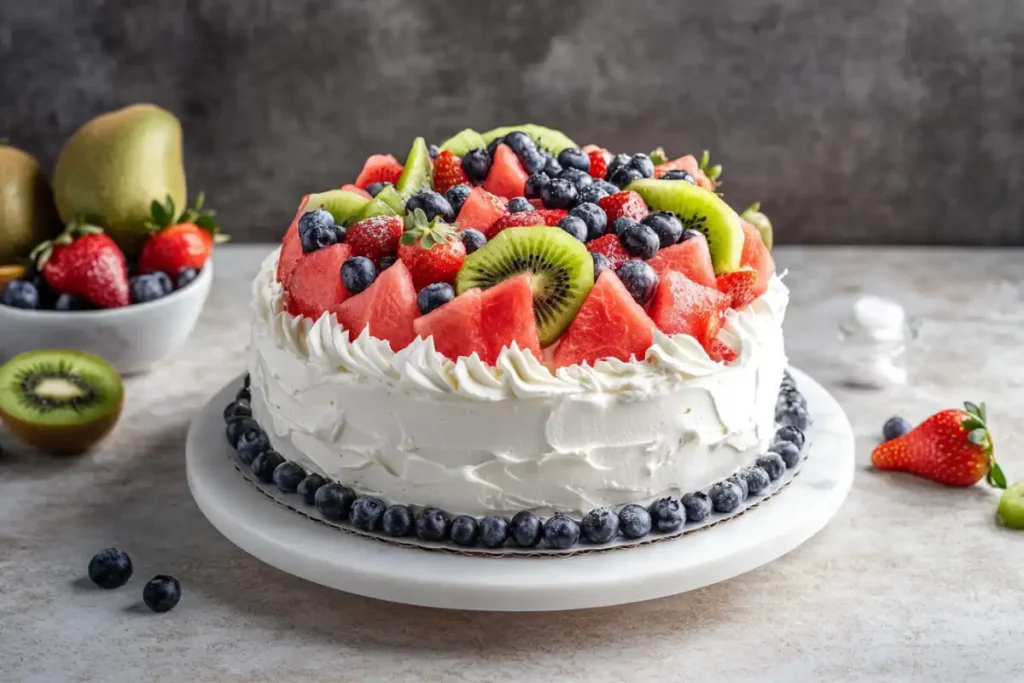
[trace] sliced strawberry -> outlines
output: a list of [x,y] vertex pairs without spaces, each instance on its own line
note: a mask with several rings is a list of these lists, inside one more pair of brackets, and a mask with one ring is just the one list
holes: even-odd
[[710,358],[715,361],[728,364],[734,361],[738,356],[737,352],[727,345],[720,339],[716,337],[709,342],[706,346],[706,350]]
[[363,189],[376,182],[388,182],[396,185],[404,167],[393,155],[370,155],[354,184]]
[[666,334],[686,334],[695,337],[706,349],[712,340],[716,338],[729,305],[730,298],[716,289],[704,286],[695,282],[675,271],[668,271],[660,277],[659,284],[651,301],[648,305],[648,312],[657,327]]
[[472,190],[464,202],[456,219],[456,224],[459,229],[472,228],[476,229],[487,235],[492,225],[508,211],[504,202],[498,197],[488,192],[481,187],[477,187]]
[[289,277],[303,255],[301,240],[298,229],[298,222],[304,212],[304,208],[308,199],[309,195],[305,195],[302,199],[294,217],[284,236],[276,272],[276,280],[282,284],[287,283]]
[[345,237],[345,243],[349,245],[353,256],[365,256],[377,264],[382,256],[397,253],[400,239],[404,231],[404,223],[401,217],[394,215],[383,215],[365,219],[352,226],[348,231]]
[[543,225],[552,226],[556,226],[564,218],[568,215],[568,211],[561,209],[539,209],[535,212],[541,217]]
[[632,257],[625,249],[616,235],[609,233],[601,237],[587,243],[587,249],[592,253],[601,253],[608,259],[613,270],[620,265]]
[[507,213],[502,216],[484,232],[485,236],[489,240],[503,230],[510,227],[524,227],[544,224],[544,220],[538,212],[530,211],[515,213]]
[[349,294],[342,284],[340,273],[341,265],[352,255],[349,245],[343,243],[329,246],[304,255],[293,270],[285,286],[286,294],[286,308],[292,315],[305,317],[316,320],[325,312],[330,310],[346,300]]
[[344,184],[340,189],[344,191],[348,191],[363,197],[369,200],[372,198],[368,192],[354,184]]
[[749,268],[719,275],[716,279],[717,289],[730,297],[730,307],[737,310],[745,307],[756,300],[755,287],[758,280],[758,272]]
[[434,162],[432,179],[433,189],[437,192],[442,194],[452,187],[459,184],[469,184],[469,179],[462,167],[460,158],[448,150],[441,150]]
[[607,214],[608,226],[612,225],[617,218],[624,216],[639,220],[648,215],[649,211],[647,206],[643,199],[638,193],[631,191],[625,191],[604,197],[599,200],[599,205]]

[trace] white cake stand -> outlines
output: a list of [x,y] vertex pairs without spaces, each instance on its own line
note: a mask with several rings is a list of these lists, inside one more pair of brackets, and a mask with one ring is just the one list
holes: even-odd
[[186,448],[188,482],[198,506],[216,528],[239,547],[263,561],[293,575],[340,590],[384,600],[439,608],[510,611],[536,611],[590,608],[653,599],[697,589],[748,572],[787,553],[821,530],[839,509],[851,488],[854,472],[854,436],[844,412],[828,392],[802,372],[792,371],[815,419],[808,438],[809,454],[800,472],[787,487],[745,514],[703,531],[672,540],[634,548],[568,557],[544,558],[472,557],[400,547],[349,534],[315,522],[274,502],[239,474],[224,452],[222,411],[238,388],[234,381],[210,400],[191,425]]

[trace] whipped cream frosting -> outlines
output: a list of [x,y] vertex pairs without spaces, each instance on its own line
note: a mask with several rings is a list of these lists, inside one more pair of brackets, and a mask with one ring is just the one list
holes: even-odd
[[290,315],[283,307],[284,290],[275,279],[277,251],[267,257],[252,287],[254,315],[250,361],[254,413],[282,455],[324,475],[393,503],[440,506],[452,513],[485,514],[531,509],[548,515],[552,510],[578,514],[594,507],[637,502],[703,488],[747,464],[773,434],[775,400],[786,361],[781,327],[789,292],[779,278],[773,278],[767,293],[741,312],[730,312],[722,337],[739,355],[729,366],[711,360],[697,341],[688,335],[667,336],[657,331],[645,358],[625,362],[613,359],[553,371],[514,344],[501,352],[494,367],[473,356],[452,362],[436,352],[432,339],[417,339],[398,353],[365,331],[354,338],[326,313],[315,321]]

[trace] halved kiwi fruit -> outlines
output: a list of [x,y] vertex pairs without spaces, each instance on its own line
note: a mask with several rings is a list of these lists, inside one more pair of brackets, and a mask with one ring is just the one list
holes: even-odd
[[369,201],[358,215],[353,222],[357,222],[368,218],[385,215],[403,215],[406,201],[394,187],[386,186],[380,191],[376,197]]
[[443,150],[447,150],[460,157],[472,150],[486,147],[487,143],[481,135],[477,131],[470,129],[464,129],[444,142],[439,148]]
[[344,225],[350,222],[362,212],[370,201],[358,194],[344,190],[331,190],[326,192],[310,195],[304,207],[303,211],[310,211],[323,208],[329,212],[337,225]]
[[511,126],[496,128],[482,134],[484,141],[488,144],[495,139],[504,136],[513,131],[520,131],[529,135],[536,143],[541,148],[553,156],[557,156],[563,149],[579,147],[573,141],[560,131],[535,124],[525,124],[517,126]]
[[543,226],[507,228],[489,242],[467,257],[455,280],[458,294],[477,287],[485,289],[524,272],[532,272],[533,302],[541,345],[546,346],[558,339],[572,321],[593,285],[593,260],[583,243],[559,228]]
[[668,211],[677,216],[685,229],[697,229],[707,237],[713,266],[716,274],[739,270],[744,241],[744,235],[739,215],[716,194],[683,180],[641,179],[631,182],[626,189],[639,193],[652,211]]
[[41,350],[28,352],[16,356],[0,367],[0,419],[16,437],[45,452],[57,455],[69,455],[84,452],[108,434],[118,421],[123,407],[124,390],[120,375],[101,358],[84,352],[65,350]]
[[431,189],[432,164],[427,145],[423,137],[418,137],[414,141],[405,163],[403,171],[396,184],[396,189],[403,197],[407,198],[418,192]]

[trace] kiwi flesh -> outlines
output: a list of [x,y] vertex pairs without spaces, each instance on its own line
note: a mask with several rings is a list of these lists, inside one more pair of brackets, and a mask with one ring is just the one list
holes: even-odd
[[638,179],[629,184],[626,189],[638,192],[652,211],[667,211],[677,216],[685,229],[697,229],[707,237],[712,263],[716,275],[739,270],[744,241],[744,235],[740,216],[716,194],[684,180]]
[[0,367],[0,419],[17,438],[45,452],[56,455],[73,455],[86,451],[109,433],[117,423],[123,409],[124,391],[120,376],[110,365],[97,356],[83,352],[66,350],[37,350],[17,355]]
[[355,222],[382,215],[403,215],[406,201],[402,196],[394,187],[386,186],[371,200],[363,207],[363,209],[356,218]]
[[418,137],[414,141],[404,166],[403,171],[396,184],[396,189],[403,197],[407,198],[418,192],[431,189],[432,164],[427,145],[423,137]]
[[486,289],[526,271],[533,274],[532,282],[534,310],[541,346],[548,346],[559,338],[572,321],[593,285],[593,260],[583,243],[560,228],[544,226],[506,228],[485,245],[467,257],[456,278],[456,289],[459,294],[477,287]]
[[310,195],[304,207],[304,211],[310,211],[318,209],[324,209],[331,213],[336,225],[346,225],[359,215],[370,201],[358,194],[344,190],[331,190],[326,192]]
[[578,145],[560,131],[535,124],[524,124],[517,126],[511,126],[496,128],[482,134],[484,141],[488,144],[497,138],[502,137],[513,131],[520,131],[529,135],[538,146],[553,156],[557,156],[563,149],[579,147]]
[[447,150],[460,157],[472,150],[486,147],[487,143],[481,135],[477,131],[470,129],[464,129],[444,142],[440,147],[441,150]]
[[1018,530],[1024,529],[1024,482],[1016,482],[1002,493],[997,510],[997,518],[1005,527]]

